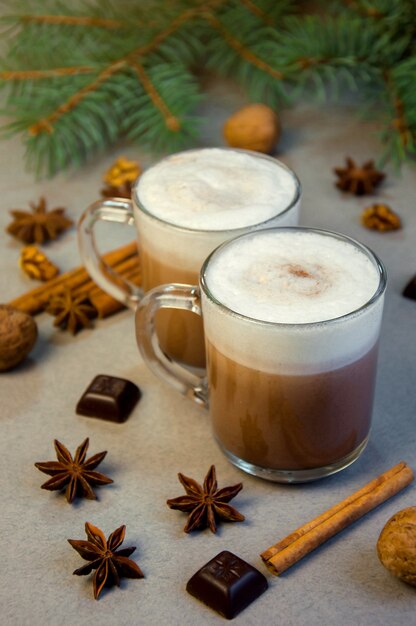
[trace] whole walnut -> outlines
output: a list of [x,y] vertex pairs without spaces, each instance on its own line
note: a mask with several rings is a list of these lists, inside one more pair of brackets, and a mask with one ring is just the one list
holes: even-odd
[[229,146],[244,149],[257,151],[269,154],[274,151],[275,147],[280,136],[280,126],[277,114],[269,107],[263,104],[258,103],[245,106],[228,118],[224,125],[223,132],[225,140]]
[[11,369],[20,363],[30,351],[34,345],[37,338],[37,326],[32,317],[8,305],[0,305],[0,371],[5,371]]
[[390,518],[382,530],[377,543],[377,549],[378,555],[383,565],[395,576],[409,584],[416,586],[416,505],[402,510],[398,512]]

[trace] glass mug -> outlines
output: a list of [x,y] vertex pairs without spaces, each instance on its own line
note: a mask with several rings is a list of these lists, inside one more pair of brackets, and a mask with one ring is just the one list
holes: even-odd
[[[385,269],[377,257],[365,246],[348,237],[335,233],[299,227],[270,229],[251,232],[224,243],[207,258],[200,273],[199,287],[172,284],[153,289],[142,299],[136,312],[136,337],[144,360],[157,376],[209,408],[214,437],[225,454],[232,463],[251,474],[279,482],[303,482],[317,479],[345,468],[357,458],[366,446],[370,429],[376,372],[377,351],[386,282]],[[167,358],[160,346],[154,321],[157,311],[168,308],[190,311],[203,319],[207,354],[206,377],[199,377]]]
[[[301,186],[294,172],[275,159],[255,152],[224,148],[207,148],[187,151],[166,157],[144,172],[133,187],[131,200],[113,198],[95,202],[83,213],[78,226],[79,247],[83,262],[92,279],[105,291],[134,310],[146,291],[158,285],[171,282],[190,284],[197,283],[201,266],[208,254],[222,242],[249,230],[277,225],[297,225],[301,193]],[[98,254],[94,234],[94,226],[99,220],[136,225],[142,277],[142,289],[136,286],[106,266]],[[184,311],[162,311],[157,319],[160,341],[165,352],[174,359],[193,367],[205,367],[205,350],[201,319]]]

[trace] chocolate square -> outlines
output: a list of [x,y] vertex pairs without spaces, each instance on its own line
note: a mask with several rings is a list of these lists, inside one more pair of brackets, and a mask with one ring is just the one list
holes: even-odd
[[127,418],[141,396],[140,390],[135,384],[128,380],[116,377],[105,375],[97,375],[83,394],[76,406],[76,413],[81,415],[100,418],[106,420],[118,422],[124,422]]
[[403,291],[403,296],[410,299],[416,300],[416,275],[408,282]]
[[187,584],[186,589],[189,593],[228,619],[232,619],[265,591],[268,587],[267,581],[263,574],[251,565],[229,551],[222,551],[193,575]]

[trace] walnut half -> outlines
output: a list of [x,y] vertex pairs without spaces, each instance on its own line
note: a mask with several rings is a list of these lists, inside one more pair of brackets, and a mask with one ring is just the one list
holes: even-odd
[[34,345],[37,338],[37,326],[32,317],[8,305],[0,305],[0,372],[11,369],[20,363],[30,351]]
[[416,506],[401,510],[390,518],[382,530],[377,543],[377,551],[381,562],[393,575],[410,584],[416,587]]

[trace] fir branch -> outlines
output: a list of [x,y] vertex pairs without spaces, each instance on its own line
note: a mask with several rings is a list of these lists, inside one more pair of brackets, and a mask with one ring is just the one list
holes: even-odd
[[283,73],[275,69],[264,60],[255,54],[236,37],[225,27],[219,19],[212,15],[208,15],[204,17],[221,35],[229,46],[240,56],[246,61],[254,66],[270,75],[275,79],[280,80],[283,78]]
[[29,135],[36,135],[42,132],[53,133],[53,124],[64,115],[75,108],[87,95],[96,90],[101,84],[105,82],[115,73],[125,68],[126,60],[121,60],[112,64],[103,70],[94,81],[83,87],[78,91],[69,97],[68,100],[59,106],[51,113],[28,128]]
[[[124,57],[116,60],[99,73],[99,75],[89,84],[84,86],[48,115],[29,127],[27,132],[31,135],[36,135],[42,132],[52,133],[54,123],[65,114],[73,109],[90,93],[96,90],[102,83],[106,81],[114,74],[125,68],[127,63],[134,66],[136,71],[140,71],[141,75],[141,80],[143,80],[152,94],[152,100],[157,107],[163,111],[168,126],[171,130],[175,129],[178,130],[180,126],[180,122],[173,116],[170,113],[158,94],[152,88],[141,65],[136,59],[139,57],[143,57],[157,48],[167,38],[171,35],[186,22],[202,13],[207,16],[206,9],[198,7],[194,9],[188,9],[175,18],[168,26],[157,33],[150,42],[137,48]],[[211,3],[213,5],[218,5],[220,0],[216,0]]]
[[244,85],[251,99],[266,102],[275,107],[303,96],[307,88],[308,97],[340,98],[345,91],[364,88],[373,111],[378,111],[384,126],[382,136],[386,157],[400,162],[415,152],[416,98],[413,87],[416,70],[416,6],[413,0],[360,0],[325,3],[325,15],[302,13],[303,3],[288,0],[176,0],[166,3],[161,0],[133,3],[122,0],[81,0],[68,6],[65,0],[9,0],[10,14],[0,20],[8,50],[0,64],[0,85],[5,91],[4,113],[13,119],[3,129],[3,133],[24,133],[28,160],[39,173],[43,167],[51,174],[71,163],[80,164],[95,150],[102,150],[122,136],[152,147],[173,150],[195,138],[198,119],[191,113],[201,96],[193,68],[206,68],[230,77]]
[[35,80],[63,76],[72,76],[82,74],[89,74],[95,71],[95,69],[89,66],[84,67],[61,67],[43,70],[9,71],[0,71],[0,80],[9,81]]
[[[123,118],[123,128],[128,138],[154,150],[179,149],[193,141],[196,136],[199,120],[192,116],[188,116],[188,112],[193,110],[200,101],[201,97],[196,80],[192,74],[181,64],[159,63],[147,71],[149,79],[171,114],[181,124],[180,133],[176,129],[176,124],[171,128],[160,109],[155,107],[150,94],[137,79],[137,75],[131,74],[134,81],[121,104],[124,111]],[[173,81],[177,89],[170,89]]]
[[23,24],[29,23],[42,24],[67,25],[74,26],[97,27],[109,29],[117,29],[125,27],[126,24],[120,21],[95,17],[62,15],[22,15],[17,18]]
[[176,132],[180,131],[181,125],[180,120],[175,116],[174,116],[165,102],[157,90],[141,64],[137,61],[130,61],[130,65],[137,73],[138,77],[149,97],[155,106],[160,112],[165,120],[166,126],[169,130]]
[[386,124],[381,136],[385,148],[380,160],[382,164],[391,158],[398,167],[405,160],[408,154],[416,155],[416,95],[414,90],[408,90],[408,75],[416,76],[416,56],[404,61],[393,68],[382,73],[386,91],[384,100],[387,106]]
[[273,25],[273,19],[269,16],[267,14],[261,7],[256,4],[251,0],[240,0],[240,3],[244,6],[255,16],[262,20],[265,24],[269,25]]

